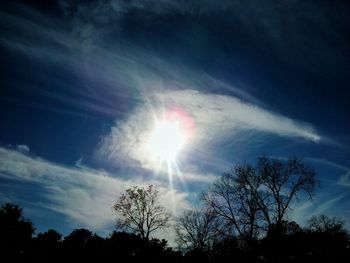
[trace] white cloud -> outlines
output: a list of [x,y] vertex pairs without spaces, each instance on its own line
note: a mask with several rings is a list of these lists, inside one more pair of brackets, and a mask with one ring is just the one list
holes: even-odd
[[293,220],[302,225],[307,223],[307,219],[308,221],[312,216],[324,214],[335,214],[332,210],[341,200],[345,198],[345,197],[344,193],[340,195],[334,196],[330,199],[321,198],[323,199],[321,200],[309,200],[302,203],[297,203],[293,204],[290,216],[291,220]]
[[[145,144],[153,127],[154,116],[159,114],[164,107],[175,105],[185,110],[195,121],[195,133],[178,159],[184,160],[186,156],[209,156],[213,160],[212,144],[243,140],[251,142],[252,136],[259,132],[319,142],[321,137],[311,126],[265,109],[258,99],[238,87],[227,84],[204,71],[187,69],[182,63],[169,63],[166,57],[162,58],[156,56],[150,51],[141,49],[125,39],[126,43],[113,42],[113,45],[100,45],[94,38],[100,39],[99,34],[103,29],[89,29],[90,35],[79,34],[86,27],[90,28],[90,19],[99,24],[108,23],[114,8],[120,13],[127,12],[130,8],[160,10],[160,11],[187,8],[187,4],[178,2],[174,4],[170,1],[134,1],[126,6],[123,1],[116,1],[111,4],[95,2],[84,4],[74,9],[73,31],[78,34],[67,34],[58,24],[39,13],[25,9],[30,15],[14,15],[2,14],[16,31],[35,32],[32,39],[23,39],[15,34],[7,36],[1,43],[5,48],[22,53],[36,60],[71,70],[84,82],[71,88],[69,83],[61,83],[60,75],[54,77],[59,83],[54,91],[32,87],[39,94],[73,106],[81,112],[99,113],[116,116],[119,120],[108,135],[103,138],[97,154],[102,159],[107,159],[113,164],[131,167],[137,166],[154,170],[155,165],[146,149]],[[179,162],[184,180],[205,183],[212,181],[214,177],[187,163]],[[27,18],[34,15],[40,19],[33,22]],[[39,22],[51,20],[49,27]],[[217,6],[208,4],[202,7],[210,9]],[[194,5],[195,9],[202,6],[200,1]],[[218,95],[223,91],[230,95]],[[43,38],[51,41],[43,42]],[[75,96],[81,98],[76,101]],[[226,5],[231,1],[225,1]],[[110,50],[104,47],[110,46]]]
[[[95,231],[110,231],[113,229],[108,229],[115,220],[115,216],[113,212],[112,207],[119,196],[127,187],[135,185],[143,185],[151,183],[159,186],[161,190],[161,202],[171,211],[175,211],[175,216],[179,215],[182,211],[188,207],[187,193],[181,192],[168,188],[162,183],[160,183],[152,178],[146,181],[138,178],[126,179],[114,177],[110,174],[105,172],[84,167],[69,167],[53,163],[40,158],[25,155],[20,152],[0,147],[0,177],[31,183],[38,183],[40,188],[45,190],[46,194],[45,198],[47,201],[42,203],[45,207],[66,215],[71,219],[72,226],[86,227]],[[164,237],[168,237],[168,232],[158,233]],[[28,199],[32,198],[28,195]]]
[[341,170],[345,171],[349,171],[350,169],[350,168],[347,167],[343,165],[330,161],[326,159],[317,158],[307,157],[306,156],[305,160],[319,164],[328,166]]
[[[70,93],[60,96],[53,94],[46,90],[37,90],[41,95],[55,98],[82,109],[107,114],[125,114],[131,107],[120,108],[117,102],[126,101],[140,105],[124,121],[117,124],[110,134],[140,133],[140,129],[130,130],[137,127],[132,124],[137,122],[149,126],[154,114],[162,108],[162,104],[173,104],[178,105],[187,110],[195,119],[198,133],[197,139],[216,140],[219,135],[226,136],[237,131],[237,127],[258,131],[269,132],[283,136],[298,137],[313,141],[319,141],[322,137],[308,125],[267,110],[261,107],[262,103],[256,98],[239,87],[232,86],[203,71],[186,68],[183,64],[169,63],[166,57],[161,58],[156,56],[152,52],[136,47],[131,43],[125,45],[114,43],[111,49],[102,48],[98,41],[85,44],[79,35],[70,34],[68,38],[66,33],[51,20],[51,28],[36,22],[30,21],[24,16],[16,16],[3,13],[4,17],[13,28],[20,31],[35,31],[35,36],[29,43],[25,42],[16,35],[7,36],[1,43],[4,47],[21,52],[33,58],[66,68],[70,68],[84,80],[89,88],[81,90],[76,87],[71,89],[67,88],[67,83],[60,83],[59,87],[66,87]],[[159,5],[159,10],[181,9],[185,8],[191,10],[188,5],[181,1],[151,1],[112,1],[112,4],[95,2],[84,4],[75,9],[77,17],[81,11],[84,22],[88,11],[94,6],[108,10],[115,8],[119,10],[138,8],[156,11]],[[203,6],[200,1],[193,4],[201,9],[222,9],[208,2]],[[25,9],[43,21],[48,18],[41,14]],[[91,16],[104,16],[107,11],[92,12]],[[75,95],[81,95],[81,100],[72,99],[71,92]],[[43,45],[42,38],[54,40]],[[145,134],[141,128],[142,133],[137,135],[142,141]],[[102,85],[90,88],[91,83],[97,83]],[[215,94],[224,91],[232,96]],[[139,143],[133,139],[129,144]],[[225,1],[225,5],[232,5],[229,1]],[[80,28],[78,22],[75,27]],[[140,162],[141,158],[134,158]]]
[[[240,137],[240,140],[249,134],[266,133],[293,138],[300,138],[308,141],[319,142],[322,138],[310,125],[290,119],[280,114],[272,112],[253,104],[245,102],[235,97],[200,92],[195,90],[185,89],[168,90],[164,89],[158,90],[149,87],[148,93],[144,94],[145,102],[139,106],[130,114],[126,120],[117,122],[108,135],[104,137],[98,150],[98,155],[102,158],[106,158],[113,163],[121,165],[139,165],[144,168],[153,169],[158,165],[152,159],[147,146],[148,141],[156,120],[163,112],[173,108],[179,109],[189,115],[194,124],[193,134],[188,141],[183,154],[192,155],[198,155],[203,151],[209,150],[212,144],[228,141],[233,141]],[[202,176],[197,176],[199,182]]]
[[333,162],[326,159],[314,158],[307,157],[303,159],[318,166],[316,168],[326,175],[321,181],[320,189],[316,189],[316,198],[313,200],[309,200],[302,202],[297,202],[293,204],[290,215],[292,220],[293,220],[304,225],[311,216],[323,214],[335,216],[344,219],[347,227],[350,227],[349,215],[350,211],[348,202],[345,201],[349,199],[350,175],[350,169],[347,167],[338,163]]
[[346,188],[350,188],[350,168],[346,166],[327,160],[328,159],[313,158],[307,157],[309,158],[305,158],[305,160],[315,163],[319,165],[323,165],[327,167],[327,166],[333,168],[333,169],[342,171],[342,172],[341,176],[337,179],[336,178],[336,183],[341,186]]
[[350,188],[350,170],[349,168],[348,172],[341,176],[339,180],[338,179],[338,184],[345,187]]
[[[346,50],[346,43],[344,34],[334,29],[332,24],[335,19],[340,24],[346,26],[343,21],[336,16],[332,16],[338,12],[330,12],[325,15],[310,16],[310,14],[325,14],[327,6],[317,4],[307,1],[289,1],[276,5],[274,1],[243,1],[221,0],[219,4],[211,0],[194,0],[190,1],[178,0],[140,0],[84,1],[79,3],[63,0],[62,5],[66,11],[75,17],[78,25],[76,29],[84,39],[90,38],[96,40],[101,39],[101,33],[106,25],[113,24],[113,29],[121,27],[119,20],[130,15],[134,18],[140,18],[149,21],[156,20],[160,17],[173,14],[189,17],[194,16],[197,22],[202,16],[204,21],[209,17],[214,21],[219,20],[220,23],[231,26],[233,35],[238,28],[250,36],[253,42],[258,43],[260,48],[276,55],[282,60],[293,65],[298,61],[298,66],[309,72],[318,75],[326,70],[327,74],[334,74],[332,69],[336,63],[344,63],[347,54],[340,56],[335,52],[341,52],[339,48],[334,48],[334,43]],[[338,41],[330,43],[323,41],[324,36]],[[318,45],[309,45],[310,40]],[[305,24],[305,19],[313,22]],[[309,32],[314,32],[311,38]],[[311,62],[316,60],[318,63]]]
[[182,179],[186,182],[196,182],[211,183],[215,181],[218,177],[216,175],[206,172],[202,172],[197,170],[199,169],[195,169],[193,172],[189,172],[181,173],[181,175]]
[[29,146],[25,145],[17,144],[16,146],[17,150],[23,153],[29,153],[30,151],[30,150]]

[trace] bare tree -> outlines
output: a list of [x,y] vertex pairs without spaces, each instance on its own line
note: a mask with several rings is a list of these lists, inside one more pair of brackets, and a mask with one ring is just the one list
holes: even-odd
[[257,192],[260,185],[259,178],[255,176],[255,171],[253,167],[249,165],[238,165],[230,172],[223,174],[221,178],[215,182],[212,188],[204,197],[205,201],[215,218],[218,227],[217,231],[223,236],[229,237],[236,236],[240,237],[246,244],[244,245],[251,245],[253,241],[257,238],[259,231],[259,221],[262,217]]
[[221,233],[237,236],[249,246],[255,241],[262,231],[266,231],[272,227],[283,225],[287,213],[293,200],[297,199],[300,193],[305,192],[311,199],[316,183],[314,176],[314,171],[302,163],[302,161],[296,158],[292,158],[286,161],[278,160],[265,157],[261,157],[255,167],[247,164],[240,165],[236,165],[232,171],[224,174],[220,179],[216,181],[211,189],[204,197],[205,202],[215,215],[217,219],[221,221]]
[[310,198],[312,198],[314,194],[314,190],[317,184],[314,170],[303,163],[301,159],[295,158],[291,158],[286,161],[265,157],[261,157],[258,162],[257,169],[257,176],[260,177],[265,196],[260,198],[260,203],[265,219],[269,226],[273,224],[278,225],[282,224],[285,220],[285,216],[293,200],[298,198],[299,194],[304,193]]
[[180,246],[190,250],[205,251],[211,248],[212,244],[215,240],[216,226],[215,228],[214,215],[210,211],[206,210],[193,209],[187,211],[181,216],[176,220],[177,224],[175,228],[177,236],[177,241]]
[[149,239],[150,234],[154,231],[168,226],[170,215],[163,206],[159,205],[159,190],[152,185],[145,187],[139,187],[135,186],[127,189],[125,193],[120,197],[114,207],[114,208],[118,215],[117,222],[118,227],[122,228],[141,235],[141,237]]
[[317,215],[319,216],[314,216],[308,221],[309,229],[316,232],[344,232],[346,231],[344,227],[344,221],[336,217],[331,217],[324,215]]

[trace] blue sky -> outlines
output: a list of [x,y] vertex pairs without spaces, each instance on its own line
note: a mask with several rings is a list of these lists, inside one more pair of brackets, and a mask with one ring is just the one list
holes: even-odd
[[[277,158],[300,157],[316,170],[320,184],[316,199],[312,201],[301,199],[289,216],[303,225],[311,215],[322,213],[350,219],[350,140],[349,75],[350,69],[349,6],[340,1],[324,2],[291,1],[287,3],[276,1],[207,1],[122,1],[38,1],[35,5],[27,1],[5,1],[0,7],[1,86],[0,93],[0,200],[16,202],[24,207],[26,215],[33,220],[39,232],[53,227],[65,234],[78,227],[87,227],[101,234],[108,234],[114,227],[113,203],[124,189],[130,185],[156,184],[162,188],[162,202],[176,215],[199,201],[201,192],[206,190],[214,180],[237,163],[244,162],[254,163],[259,155],[266,154]],[[180,112],[190,134],[182,150],[178,152],[171,182],[166,165],[155,162],[148,150],[147,143],[154,127],[155,119],[173,111]]]

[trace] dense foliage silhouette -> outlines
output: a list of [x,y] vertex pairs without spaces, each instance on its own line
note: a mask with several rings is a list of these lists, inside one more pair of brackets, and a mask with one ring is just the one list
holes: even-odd
[[13,258],[14,260],[18,260],[24,257],[24,256],[30,249],[30,244],[32,239],[32,235],[35,229],[31,221],[24,218],[23,215],[23,210],[18,205],[7,203],[2,205],[0,211],[0,247],[2,252],[0,256],[5,257]]

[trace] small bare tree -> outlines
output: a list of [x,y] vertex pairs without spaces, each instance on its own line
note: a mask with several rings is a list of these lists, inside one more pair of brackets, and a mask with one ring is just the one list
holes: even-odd
[[192,209],[187,211],[181,216],[176,220],[177,224],[175,228],[177,236],[177,241],[180,247],[185,247],[185,249],[192,250],[205,251],[211,248],[212,245],[215,240],[215,236],[216,230],[214,219],[214,214],[207,210]]
[[163,206],[159,204],[159,190],[153,184],[146,187],[139,187],[135,186],[127,189],[125,193],[121,195],[114,207],[114,208],[118,215],[117,222],[117,226],[122,229],[125,229],[137,234],[141,234],[141,237],[149,239],[151,233],[159,229],[167,227],[170,217],[170,215]]

